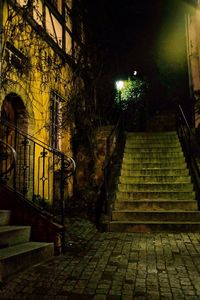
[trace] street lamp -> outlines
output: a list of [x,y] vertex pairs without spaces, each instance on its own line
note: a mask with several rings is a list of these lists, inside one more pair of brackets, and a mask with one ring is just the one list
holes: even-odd
[[118,100],[121,106],[121,91],[124,85],[124,81],[120,80],[118,81],[116,81],[116,86],[118,93]]
[[123,122],[124,124],[123,110],[121,100],[121,91],[124,86],[124,81],[120,80],[119,80],[115,82],[118,93],[118,100],[120,107],[120,115],[119,117],[121,125],[122,131],[124,127],[124,126]]
[[123,89],[124,83],[122,80],[118,80],[120,81],[116,81],[116,87],[118,91],[121,91],[122,87]]

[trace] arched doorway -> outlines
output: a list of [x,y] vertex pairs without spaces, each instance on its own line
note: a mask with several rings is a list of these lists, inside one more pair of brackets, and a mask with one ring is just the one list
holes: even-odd
[[5,98],[2,104],[1,111],[1,118],[2,120],[11,124],[17,127],[25,132],[27,132],[28,126],[28,120],[27,111],[25,106],[22,100],[18,95],[14,93],[9,93]]
[[[27,157],[27,146],[25,142],[26,138],[26,134],[28,131],[28,116],[26,108],[22,100],[18,95],[14,93],[9,93],[5,98],[2,104],[1,109],[1,116],[0,137],[3,141],[14,148],[17,154],[17,159],[16,164],[13,170],[6,174],[5,182],[24,194],[26,194],[28,190],[27,179],[28,174]],[[8,155],[7,159],[2,162],[3,166],[0,167],[4,169],[8,168],[11,163],[12,158]],[[23,134],[19,133],[23,131]]]

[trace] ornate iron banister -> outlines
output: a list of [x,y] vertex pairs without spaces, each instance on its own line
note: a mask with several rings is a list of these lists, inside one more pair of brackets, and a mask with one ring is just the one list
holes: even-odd
[[198,143],[195,135],[192,131],[187,120],[186,116],[181,106],[182,105],[178,105],[177,116],[177,129],[178,135],[182,145],[186,158],[193,182],[194,184],[197,197],[198,207],[200,211],[200,170],[197,161],[198,157],[200,161],[200,147],[199,143]]
[[[29,201],[40,209],[42,213],[47,215],[56,221],[62,224],[64,230],[65,220],[65,203],[69,195],[68,192],[68,179],[75,172],[76,166],[75,161],[69,156],[67,156],[62,152],[49,146],[32,136],[25,133],[15,126],[0,119],[0,141],[2,146],[0,149],[4,150],[4,156],[3,153],[0,162],[1,181],[7,184],[13,190],[23,195],[25,199]],[[64,251],[65,243],[64,237],[65,235],[63,230],[62,239],[62,248]],[[11,162],[11,156],[8,152],[8,150],[13,153]]]
[[24,131],[20,128],[15,125],[4,119],[0,118],[0,123],[6,126],[7,126],[12,129],[15,130],[21,134],[22,136],[27,137],[28,137],[30,141],[31,140],[36,142],[40,145],[45,147],[56,153],[62,153],[61,151],[55,148],[54,148],[46,143],[40,140],[34,136]]
[[[15,149],[7,143],[0,139],[0,179],[5,175],[11,171],[15,166],[17,159],[17,155]],[[10,157],[10,161],[9,165],[7,164],[8,160],[9,156]],[[9,149],[11,153],[9,155]],[[4,164],[5,161],[5,166]]]

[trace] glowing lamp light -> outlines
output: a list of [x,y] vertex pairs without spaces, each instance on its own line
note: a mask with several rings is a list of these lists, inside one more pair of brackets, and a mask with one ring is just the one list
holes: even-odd
[[119,91],[123,88],[124,84],[125,83],[121,80],[117,81],[116,82],[116,87],[118,91],[119,89]]

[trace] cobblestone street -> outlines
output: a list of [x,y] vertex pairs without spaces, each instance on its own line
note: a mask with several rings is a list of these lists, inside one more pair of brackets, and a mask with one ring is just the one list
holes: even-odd
[[81,219],[75,219],[69,228],[68,245],[66,254],[52,259],[41,264],[33,267],[12,277],[8,282],[4,283],[3,287],[0,293],[0,299],[8,300],[21,299],[34,300],[46,299],[50,300],[79,299],[111,300],[148,299],[200,299],[200,234],[193,233],[171,234],[164,233],[158,234],[107,233],[99,233],[92,223]]

